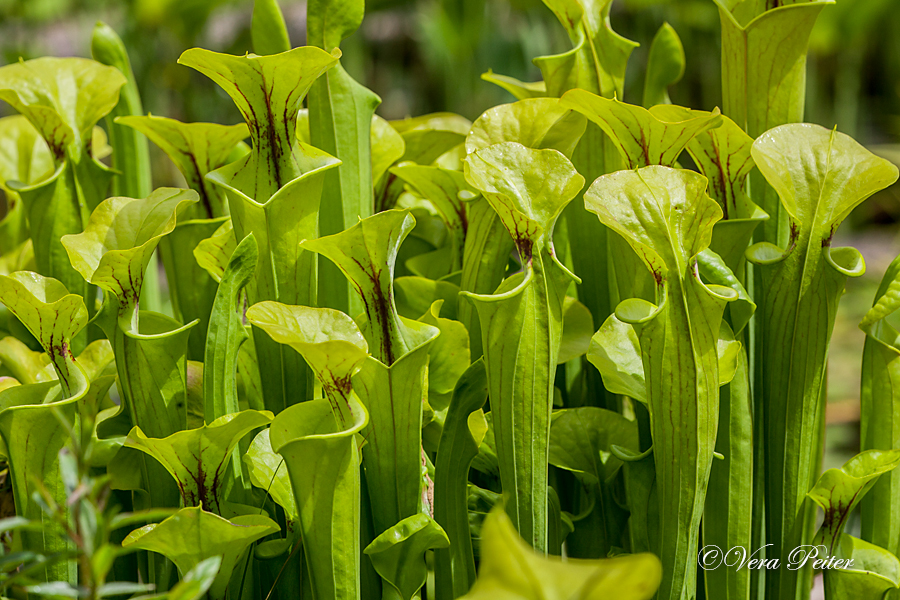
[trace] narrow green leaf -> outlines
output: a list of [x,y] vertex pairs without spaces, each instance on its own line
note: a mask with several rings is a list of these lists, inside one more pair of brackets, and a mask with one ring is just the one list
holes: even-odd
[[[871,309],[867,312],[859,326],[867,334],[863,352],[860,396],[861,404],[861,450],[889,450],[899,446],[894,441],[894,406],[899,394],[895,391],[900,361],[900,349],[897,344],[899,335],[886,319],[900,306],[900,259],[895,259],[885,273]],[[894,490],[900,483],[900,478],[890,471],[881,477],[860,504],[861,528],[861,539],[881,547],[895,555],[900,549],[900,513],[893,499],[895,495]]]
[[285,21],[279,5],[278,0],[254,0],[254,4],[250,31],[253,48],[255,53],[261,55],[271,55],[289,51],[292,48]]
[[650,47],[644,83],[642,106],[649,108],[656,105],[672,103],[667,89],[681,80],[684,74],[686,61],[683,45],[675,29],[668,23],[663,23],[654,37]]
[[434,489],[434,518],[446,533],[450,543],[449,548],[439,548],[435,550],[435,571],[437,600],[452,600],[468,592],[475,580],[476,573],[467,506],[467,489],[469,468],[479,451],[479,443],[485,432],[486,424],[481,410],[487,399],[487,377],[483,361],[479,360],[472,364],[460,378],[453,392],[439,444],[435,466]]
[[236,248],[223,274],[212,309],[204,356],[204,376],[203,381],[204,417],[207,424],[228,414],[239,412],[236,375],[240,347],[250,338],[244,325],[240,309],[243,299],[243,290],[249,283],[257,267],[258,252],[255,239],[251,233]]

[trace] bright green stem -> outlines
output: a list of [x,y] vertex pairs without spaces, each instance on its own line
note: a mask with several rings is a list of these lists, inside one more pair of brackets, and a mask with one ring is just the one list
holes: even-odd
[[239,411],[236,375],[239,348],[248,338],[242,315],[243,290],[249,283],[255,271],[258,255],[255,239],[251,234],[238,245],[225,270],[212,307],[212,316],[204,356],[204,369],[203,388],[205,421],[209,423],[218,418]]
[[[486,200],[479,198],[471,202],[467,208],[469,219],[469,226],[465,239],[460,287],[461,291],[471,292],[477,294],[488,294],[496,290],[504,276],[514,244],[513,240],[506,234],[502,222]],[[475,308],[464,295],[460,295],[457,306],[458,318],[465,326],[469,333],[471,356],[476,359],[483,354],[480,326]]]
[[[742,348],[738,354],[738,366],[733,380],[721,388],[719,403],[719,420],[715,451],[723,456],[723,460],[714,460],[712,464],[703,519],[703,545],[717,545],[724,553],[733,548],[751,548],[751,528],[753,489],[753,411],[746,351]],[[707,595],[730,600],[744,600],[749,598],[751,574],[749,569],[723,568],[704,571]]]
[[[873,307],[860,326],[867,334],[863,354],[860,398],[861,402],[861,450],[875,449],[888,450],[900,447],[900,349],[897,344],[897,332],[884,319],[897,308],[898,273],[900,275],[900,258],[894,260],[886,272],[875,297]],[[900,475],[892,472],[883,474],[860,504],[862,539],[897,555],[900,551],[900,507],[895,500],[900,492]]]
[[475,563],[469,524],[468,501],[468,473],[472,461],[478,453],[478,443],[469,424],[470,416],[483,407],[487,396],[487,379],[483,361],[477,361],[465,372],[457,385],[450,403],[437,453],[434,487],[435,491],[434,518],[447,534],[450,541],[450,548],[435,550],[436,600],[453,600],[467,594],[475,580]]
[[366,410],[353,398],[355,419],[344,428],[338,426],[328,401],[321,398],[293,406],[281,413],[272,424],[270,438],[274,449],[284,457],[299,511],[305,558],[313,594],[317,600],[358,600],[360,581],[360,480],[359,455],[356,435],[366,424]]
[[[374,112],[380,101],[379,97],[358,83],[339,65],[322,75],[309,91],[310,142],[315,146],[338,158],[343,164],[342,168],[331,171],[327,176],[320,214],[320,228],[323,235],[339,233],[372,214],[374,209],[374,196],[370,140],[371,123]],[[321,261],[319,283],[320,305],[337,309],[353,316],[364,310],[350,283],[341,277],[336,267],[327,261]]]
[[404,320],[413,348],[389,366],[371,357],[366,358],[360,370],[352,379],[352,385],[369,412],[370,422],[365,434],[367,442],[363,449],[363,458],[369,495],[371,502],[375,535],[380,535],[403,519],[411,516],[422,510],[422,468],[421,429],[423,406],[422,400],[427,394],[427,372],[429,347],[440,332],[435,327]]
[[556,360],[561,336],[562,304],[570,280],[545,251],[532,257],[526,269],[527,277],[509,278],[498,290],[495,296],[468,296],[474,301],[479,317],[488,376],[495,437],[502,487],[511,495],[507,510],[519,534],[540,553],[547,551],[547,491],[549,430]]
[[[659,507],[659,538],[657,551],[664,565],[668,565],[658,595],[659,599],[686,600],[694,597],[696,585],[696,568],[694,563],[684,559],[698,554],[699,527],[705,501],[718,424],[719,397],[717,376],[718,368],[714,347],[724,306],[705,294],[698,282],[670,280],[664,312],[645,324],[635,326],[640,339],[649,396]],[[680,300],[687,294],[694,295],[706,314],[703,319]],[[678,335],[678,331],[692,332],[690,335]]]

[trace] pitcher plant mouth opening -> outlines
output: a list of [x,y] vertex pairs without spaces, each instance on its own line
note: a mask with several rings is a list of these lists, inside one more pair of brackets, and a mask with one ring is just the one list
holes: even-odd
[[[89,58],[31,58],[0,66],[0,98],[13,111],[0,124],[0,595],[102,600],[113,596],[181,600],[600,600],[884,599],[900,594],[900,339],[894,314],[900,306],[900,257],[883,269],[868,221],[889,218],[889,191],[900,176],[893,147],[868,147],[851,137],[860,113],[873,131],[898,102],[870,94],[892,87],[874,78],[892,65],[878,32],[893,23],[888,1],[845,9],[846,0],[709,0],[689,15],[673,4],[668,13],[614,0],[544,0],[540,3],[374,1],[354,0],[317,0],[298,7],[270,0],[244,0],[245,8],[170,2],[127,7],[116,14],[121,33],[101,21],[93,27]],[[30,6],[6,24],[5,49],[36,56],[29,39],[41,9]],[[862,355],[843,341],[868,269],[882,275],[870,309],[858,312]],[[829,398],[852,396],[859,373],[859,418],[835,426]],[[156,57],[163,29],[169,46],[182,43],[176,63]],[[529,82],[519,58],[538,49]],[[852,441],[835,453],[836,426]],[[494,64],[480,79],[473,56]],[[197,38],[217,48],[191,48]]]

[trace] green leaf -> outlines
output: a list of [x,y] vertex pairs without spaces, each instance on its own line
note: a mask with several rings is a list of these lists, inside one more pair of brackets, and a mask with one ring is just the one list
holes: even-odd
[[376,186],[391,166],[403,157],[405,153],[405,142],[403,137],[384,119],[375,114],[372,119],[370,138],[372,169],[372,183]]
[[619,320],[615,315],[610,315],[597,332],[591,339],[591,343],[587,355],[588,361],[595,366],[602,376],[603,384],[609,392],[630,397],[644,404],[648,404],[648,400],[639,340],[637,333],[632,325]]
[[270,55],[285,52],[291,50],[291,45],[285,21],[277,0],[254,0],[254,4],[250,30],[253,49],[256,54],[263,55]]
[[622,461],[610,452],[611,445],[632,449],[638,448],[638,436],[637,423],[615,412],[595,407],[581,407],[579,408],[556,411],[551,425],[549,461],[554,466],[573,472],[590,484],[596,484],[610,480],[622,465]]
[[[893,408],[899,396],[895,390],[900,362],[900,336],[887,319],[900,305],[900,259],[895,259],[885,273],[875,297],[872,307],[863,318],[860,327],[866,334],[862,363],[860,398],[861,450],[891,450],[894,446]],[[900,478],[891,471],[880,477],[871,491],[860,503],[861,538],[883,548],[895,555],[900,549],[900,509],[893,500]]]
[[[763,421],[762,434],[766,450],[766,495],[767,541],[772,541],[775,555],[809,543],[813,534],[804,500],[819,471],[818,453],[824,397],[821,392],[824,383],[826,359],[835,316],[847,277],[862,275],[865,266],[861,256],[854,248],[831,248],[831,240],[838,226],[858,204],[898,179],[897,167],[876,157],[846,135],[811,124],[790,124],[772,129],[754,142],[752,154],[757,167],[780,196],[786,213],[790,216],[791,241],[786,250],[763,242],[747,249],[747,258],[758,264],[761,289],[770,290],[760,301],[756,344],[767,349],[758,365],[761,376],[759,390],[764,414],[780,415]],[[802,571],[779,570],[766,579],[769,595],[793,594],[806,576]]]
[[544,557],[534,551],[516,534],[511,522],[501,510],[495,508],[487,517],[482,528],[481,554],[482,558],[478,579],[470,593],[464,596],[463,600],[486,600],[500,598],[535,600],[547,598],[576,598],[591,600],[613,597],[623,600],[650,600],[658,588],[663,568],[658,558],[648,553],[596,560],[569,560],[564,562],[557,557]]
[[535,58],[534,62],[541,70],[550,97],[560,97],[567,90],[581,88],[610,97],[614,95],[621,97],[624,89],[625,72],[629,55],[638,44],[622,37],[612,30],[609,19],[609,13],[613,0],[543,0],[545,5],[552,10],[567,32],[574,47],[569,51],[558,55]]
[[0,118],[0,187],[6,195],[6,213],[0,222],[0,254],[6,255],[28,239],[29,233],[25,209],[20,197],[7,183],[11,181],[18,181],[27,184],[34,183],[51,175],[54,170],[53,157],[40,134],[25,116],[19,115]]
[[221,564],[216,577],[209,590],[210,597],[216,600],[224,598],[230,578],[250,544],[267,535],[279,531],[278,525],[268,518],[260,515],[241,515],[228,520],[206,511],[199,507],[185,507],[161,523],[146,526],[130,533],[122,543],[123,547],[146,550],[164,555],[175,564],[183,578],[203,561],[216,556],[221,556]]
[[404,141],[405,151],[400,162],[410,161],[423,165],[429,165],[442,155],[465,141],[466,136],[472,124],[462,116],[451,113],[434,113],[390,122],[391,126],[400,134]]
[[805,89],[805,62],[810,33],[820,11],[833,1],[803,0],[769,8],[769,3],[728,0],[714,0],[718,8],[722,28],[723,110],[753,138],[776,126],[803,120]]
[[829,469],[822,474],[807,496],[824,510],[824,521],[814,540],[816,544],[824,544],[828,555],[834,554],[850,513],[874,485],[880,476],[895,469],[900,463],[900,450],[868,450],[862,452],[849,460],[839,469]]
[[270,441],[270,429],[266,428],[255,437],[243,459],[248,468],[249,477],[254,486],[266,491],[278,505],[284,508],[288,521],[296,521],[300,518],[286,465],[285,467],[283,457],[273,450]]
[[672,104],[667,89],[681,80],[685,71],[685,53],[680,39],[674,28],[668,23],[663,23],[654,37],[650,47],[645,78],[642,104],[647,108],[662,104]]
[[[33,500],[42,490],[58,505],[65,505],[69,494],[60,468],[60,452],[71,441],[70,428],[75,427],[79,403],[89,391],[89,384],[84,372],[68,353],[66,359],[72,363],[67,370],[72,375],[67,387],[61,387],[54,381],[6,387],[0,391],[0,428],[10,472],[12,492],[18,515],[44,525],[39,532],[21,532],[23,547],[45,554],[69,550],[73,545],[60,524]],[[64,561],[50,564],[40,570],[38,578],[44,581],[77,582],[76,564]],[[52,297],[58,291],[58,286],[45,281]]]
[[60,281],[27,271],[20,271],[7,276],[0,276],[0,300],[28,329],[41,345],[53,364],[65,394],[70,396],[86,376],[76,365],[70,345],[72,339],[87,325],[88,315],[83,299],[75,294],[69,294]]
[[469,346],[469,334],[463,325],[457,321],[440,316],[444,302],[438,299],[419,320],[438,329],[441,333],[430,347],[429,352],[428,381],[429,395],[442,395],[451,393],[455,388],[459,379],[471,364]]
[[116,123],[133,129],[145,135],[165,152],[185,178],[189,187],[198,193],[200,202],[185,214],[185,218],[214,218],[228,214],[223,194],[210,182],[205,180],[206,174],[229,163],[229,157],[236,145],[250,135],[246,124],[227,126],[211,123],[186,123],[163,117],[149,115],[145,116],[125,116],[116,118]]
[[246,434],[271,422],[273,415],[266,411],[246,410],[223,416],[200,428],[177,432],[163,439],[146,437],[140,427],[136,427],[129,433],[125,446],[139,450],[151,456],[161,463],[177,482],[185,505],[198,505],[220,513],[228,481],[225,475],[233,449]]
[[[88,288],[69,263],[60,241],[62,235],[80,233],[89,214],[105,196],[113,173],[95,159],[91,151],[95,124],[117,104],[120,87],[125,84],[125,78],[115,67],[107,67],[91,60],[72,58],[42,58],[29,61],[23,61],[0,68],[0,98],[9,103],[32,123],[44,139],[55,161],[55,171],[51,177],[33,181],[7,183],[21,198],[25,206],[34,245],[37,268],[42,274],[59,279],[68,290],[88,299]],[[73,340],[77,352],[86,345],[86,333]]]
[[509,142],[517,142],[530,148],[539,149],[552,148],[570,158],[586,127],[587,121],[581,114],[564,107],[554,98],[536,98],[497,106],[486,111],[474,122],[466,140],[466,152],[472,153],[496,143]]
[[841,536],[836,556],[841,562],[841,568],[827,568],[824,572],[826,598],[877,598],[888,600],[896,597],[900,586],[900,559],[882,548],[845,534]]
[[355,322],[343,313],[331,309],[289,306],[274,302],[262,302],[251,306],[247,311],[247,318],[252,324],[266,332],[275,342],[288,345],[302,356],[317,377],[341,427],[349,427],[357,418],[352,410],[350,381],[368,355],[368,345]]
[[[291,305],[316,305],[317,299],[316,256],[300,247],[300,240],[318,237],[318,213],[327,171],[340,165],[338,160],[310,146],[295,141],[291,134],[289,146],[279,146],[285,154],[277,153],[280,158],[288,157],[291,171],[280,171],[276,181],[254,179],[253,164],[261,159],[254,153],[208,174],[207,178],[225,189],[231,211],[235,240],[244,238],[252,232],[259,246],[260,257],[256,275],[248,289],[248,296],[251,302],[271,300]],[[313,395],[313,378],[299,356],[287,351],[255,329],[254,340],[266,407],[276,413],[288,405]],[[268,69],[277,67],[279,60],[289,61],[281,66],[301,69],[303,54],[295,54],[299,48],[288,53],[267,58],[277,62],[260,65],[251,62],[249,67]],[[261,127],[294,127],[292,122],[266,124],[247,119],[252,131]],[[293,98],[282,97],[287,90],[279,90],[277,95],[283,102]],[[283,109],[296,111],[292,105]]]
[[343,425],[338,424],[329,401],[322,399],[312,400],[291,406],[278,415],[271,427],[270,440],[274,449],[284,457],[294,493],[313,596],[327,600],[358,597],[360,577],[360,475],[357,435],[367,424],[369,414],[352,391],[347,397],[347,413],[349,420]]
[[[602,97],[583,90],[572,90],[559,100],[561,105],[580,112],[597,125],[608,135],[625,160],[628,168],[632,169],[651,165],[674,166],[679,156],[695,136],[721,125],[722,119],[718,108],[710,112],[691,110],[688,114],[674,116],[668,106],[653,107],[649,109]],[[670,115],[677,117],[670,120]]]
[[369,344],[373,349],[373,356],[386,365],[390,365],[410,349],[403,334],[392,291],[392,283],[397,253],[402,242],[415,225],[415,220],[407,210],[391,210],[376,214],[360,221],[352,227],[340,233],[315,239],[303,240],[301,247],[324,256],[333,262],[351,283],[361,297],[369,324]]
[[198,562],[191,570],[184,574],[182,578],[168,593],[168,600],[200,600],[210,589],[221,566],[222,558],[217,555]]
[[448,537],[439,524],[426,514],[418,513],[399,522],[395,526],[376,537],[364,550],[387,585],[391,586],[395,592],[396,597],[402,600],[411,600],[425,584],[428,572],[424,555],[427,550],[438,548],[447,548],[450,544]]
[[[723,258],[709,248],[700,253],[697,260],[698,272],[709,283],[730,288],[737,293],[737,297],[729,306],[731,321],[736,333],[740,333],[749,322],[756,310],[757,306],[741,282],[725,262]],[[715,234],[716,230],[714,225],[713,241],[715,241]]]
[[[314,83],[309,94],[310,143],[343,161],[343,168],[328,173],[323,199],[320,220],[323,235],[336,234],[354,225],[359,219],[370,216],[374,209],[374,184],[378,182],[373,176],[372,143],[374,112],[381,100],[378,96],[354,80],[339,64]],[[307,43],[329,51],[339,46],[342,40],[357,30],[361,24],[365,13],[365,0],[314,0],[307,5]],[[351,290],[350,284],[339,277],[335,266],[324,262],[318,266],[322,271],[319,279],[320,305],[356,314],[362,310],[362,306]]]
[[563,327],[561,337],[559,353],[557,359],[557,364],[563,364],[569,361],[582,356],[588,352],[594,331],[591,313],[583,304],[574,298],[567,296],[563,306]]
[[161,238],[174,230],[177,213],[198,200],[196,192],[173,188],[160,188],[144,199],[117,197],[107,199],[96,208],[82,234],[63,236],[61,241],[74,267],[86,281],[115,296],[120,318],[133,323],[137,317],[137,307],[145,271],[152,255]]
[[[469,227],[466,237],[463,255],[463,265],[460,281],[460,290],[477,294],[489,294],[496,290],[505,275],[514,244],[497,213],[484,198],[478,197],[470,202],[467,212],[469,219]],[[475,308],[463,294],[459,294],[457,305],[458,318],[466,327],[470,334],[471,355],[476,358],[482,355],[482,337],[479,322]]]
[[260,204],[265,204],[285,185],[317,167],[330,162],[319,153],[311,153],[295,136],[297,114],[308,91],[316,79],[337,63],[341,51],[330,54],[314,47],[299,47],[284,53],[268,56],[234,56],[197,48],[186,50],[177,62],[197,70],[216,82],[233,100],[249,126],[252,143],[252,152],[221,173],[225,182]]
[[212,309],[204,356],[204,377],[203,381],[204,417],[207,423],[239,410],[236,373],[240,348],[249,338],[242,317],[243,290],[249,283],[256,269],[258,252],[255,239],[251,233],[236,248],[223,274]]
[[424,481],[422,473],[422,426],[423,402],[428,390],[427,370],[430,346],[439,334],[439,330],[429,325],[400,318],[411,348],[389,366],[370,356],[365,359],[360,370],[352,379],[353,389],[367,408],[370,418],[363,455],[368,493],[372,505],[375,536],[380,534],[402,520],[422,510]]
[[338,47],[342,41],[357,30],[362,23],[365,11],[365,5],[364,0],[312,0],[307,9],[308,30],[307,37],[307,43],[326,50]]
[[221,282],[222,276],[237,246],[232,220],[228,219],[222,222],[209,237],[199,241],[192,252],[197,263],[217,282]]
[[447,281],[434,280],[416,276],[396,277],[394,283],[395,302],[400,316],[415,320],[419,318],[430,310],[435,301],[441,300],[445,301],[441,307],[442,314],[448,318],[457,320],[456,304],[460,289],[458,285]]
[[535,150],[514,142],[490,145],[469,155],[465,164],[467,180],[482,193],[517,246],[524,270],[502,282],[493,295],[464,294],[473,301],[479,317],[491,398],[501,482],[514,499],[508,509],[517,528],[538,551],[547,551],[547,446],[534,440],[548,440],[550,410],[553,398],[553,381],[562,333],[563,305],[566,291],[574,277],[560,264],[553,251],[552,232],[560,212],[581,190],[584,180],[562,154],[553,149]]
[[[552,246],[551,236],[554,225],[565,205],[572,200],[584,184],[584,178],[577,174],[571,164],[560,152],[551,149],[535,150],[515,142],[505,142],[492,145],[469,154],[465,163],[467,180],[482,193],[514,240],[524,261],[541,249]],[[554,175],[547,182],[546,174]]]
[[[822,9],[831,4],[833,0],[799,0],[788,3],[735,2],[731,0],[715,0],[719,13],[721,26],[723,111],[752,137],[756,138],[771,129],[786,123],[803,122],[806,99],[806,60],[811,32]],[[788,245],[790,216],[784,211],[777,195],[757,173],[751,176],[754,199],[771,218],[762,228],[762,240],[784,246]]]
[[466,593],[474,582],[476,574],[467,507],[468,470],[479,451],[479,444],[485,433],[487,425],[481,410],[487,400],[487,377],[483,361],[479,360],[472,364],[458,380],[449,405],[435,461],[434,492],[434,518],[445,532],[450,542],[449,548],[435,549],[435,567],[437,600],[451,600]]
[[450,255],[449,268],[451,272],[461,270],[465,241],[469,224],[468,203],[461,198],[472,197],[475,193],[461,172],[434,166],[424,166],[412,164],[406,164],[389,169],[390,173],[400,179],[432,205],[447,228],[450,239]]
[[11,336],[7,336],[0,340],[0,360],[6,372],[19,381],[26,384],[41,382],[50,380],[45,372],[45,368],[51,363],[48,355],[39,351],[33,351],[21,341]]
[[737,298],[737,293],[726,287],[703,284],[696,272],[696,256],[710,245],[713,224],[721,218],[722,210],[706,194],[707,180],[696,173],[652,165],[632,171],[623,171],[598,178],[585,195],[585,207],[628,242],[654,277],[657,285],[657,305],[638,298],[624,301],[616,308],[616,318],[635,327],[641,351],[654,451],[661,459],[655,460],[659,507],[660,530],[657,547],[663,563],[676,566],[663,574],[661,597],[694,595],[696,569],[679,561],[678,556],[695,556],[718,421],[718,385],[721,379],[717,347],[726,303]]
[[488,72],[481,75],[481,79],[494,84],[502,88],[511,94],[518,100],[523,100],[533,98],[538,98],[547,96],[547,87],[545,81],[531,82],[524,82],[509,76],[497,74],[490,70]]
[[77,58],[40,58],[11,64],[0,68],[0,97],[29,119],[41,133],[55,158],[60,161],[67,157],[78,162],[84,148],[89,148],[94,125],[114,108],[118,101],[120,88],[126,84],[125,76],[115,68],[102,65],[92,60]]

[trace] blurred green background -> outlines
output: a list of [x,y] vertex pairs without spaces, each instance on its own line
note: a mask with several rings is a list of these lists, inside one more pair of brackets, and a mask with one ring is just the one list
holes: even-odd
[[[392,119],[438,111],[452,111],[473,119],[489,106],[513,100],[506,92],[478,78],[487,69],[528,81],[540,78],[531,58],[566,50],[572,46],[561,26],[540,0],[368,0],[365,25],[342,45],[345,69],[382,97],[379,115]],[[147,112],[188,121],[238,122],[240,117],[230,100],[207,78],[175,63],[183,50],[196,46],[237,54],[251,50],[249,29],[253,0],[0,0],[0,60],[7,62],[46,55],[88,56],[93,23],[101,19],[117,29],[129,50]],[[823,12],[813,33],[808,66],[807,120],[848,133],[878,153],[900,162],[900,80],[900,13],[897,0],[841,0]],[[870,265],[866,276],[849,282],[834,335],[829,375],[830,421],[827,467],[840,463],[857,449],[859,365],[864,336],[856,326],[871,301],[884,268],[900,250],[896,232],[900,209],[897,186],[864,204],[838,234],[842,241],[859,247]],[[641,44],[630,60],[624,101],[640,102],[648,47],[661,23],[669,22],[681,36],[688,60],[685,78],[670,91],[674,103],[708,110],[721,104],[718,12],[712,0],[615,0],[610,18],[615,31]],[[306,0],[281,0],[294,46],[304,44]],[[178,184],[178,175],[165,157],[152,146],[156,185]]]

